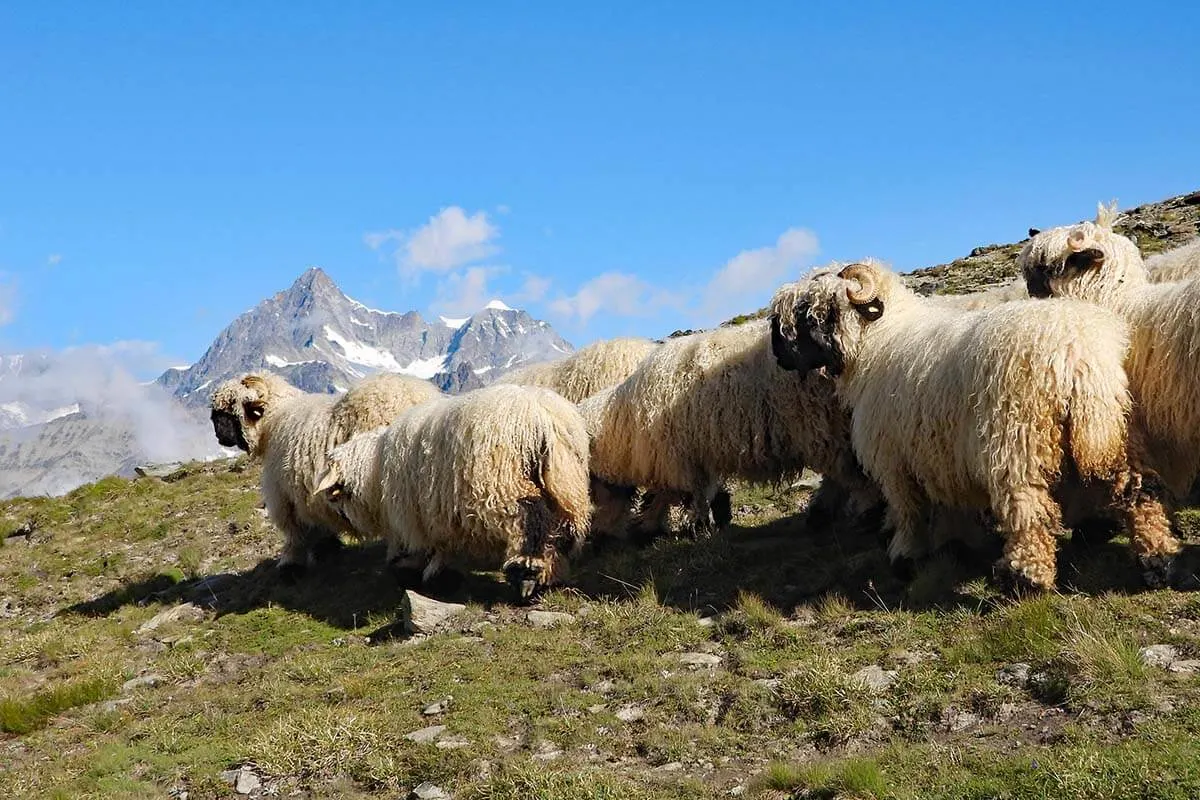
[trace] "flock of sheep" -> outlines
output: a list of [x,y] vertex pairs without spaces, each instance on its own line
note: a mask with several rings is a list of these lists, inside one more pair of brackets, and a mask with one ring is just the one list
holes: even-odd
[[340,397],[304,394],[273,374],[252,374],[224,383],[212,395],[212,420],[218,440],[262,460],[262,490],[269,516],[285,537],[280,569],[293,579],[344,534],[386,541],[389,566],[427,581],[446,566],[500,568],[521,599],[564,579],[570,558],[587,538],[707,532],[730,523],[730,481],[785,481],[808,467],[824,477],[806,513],[813,536],[832,525],[879,526],[890,536],[889,554],[896,563],[920,558],[947,538],[999,533],[1005,545],[994,575],[1011,589],[1048,589],[1056,582],[1056,538],[1063,528],[1096,521],[1126,532],[1150,586],[1169,585],[1180,544],[1173,532],[1172,507],[1200,475],[1200,240],[1144,261],[1134,243],[1114,231],[1115,208],[1101,207],[1096,221],[1031,233],[1018,258],[1024,277],[1010,286],[958,297],[924,297],[907,288],[898,275],[875,261],[825,267],[776,291],[769,318],[658,343],[630,338],[599,342],[563,360],[511,372],[494,385],[455,397],[444,396],[427,381],[388,373],[367,378]]

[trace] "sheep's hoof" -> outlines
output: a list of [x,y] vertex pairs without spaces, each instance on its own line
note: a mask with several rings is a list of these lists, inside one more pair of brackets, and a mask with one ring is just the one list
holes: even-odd
[[311,546],[311,552],[314,560],[322,560],[331,556],[339,552],[343,549],[343,542],[336,536],[331,536],[320,539]]
[[1162,589],[1171,587],[1175,578],[1175,569],[1176,559],[1170,555],[1145,555],[1138,558],[1143,572],[1143,579],[1146,586],[1151,589]]
[[403,559],[393,559],[387,563],[387,570],[399,587],[404,588],[420,587],[422,583],[423,569],[419,566],[415,566]]
[[729,492],[721,489],[714,497],[711,503],[711,512],[715,526],[717,530],[723,530],[731,524],[733,517],[731,496]]
[[1002,592],[1013,597],[1021,597],[1039,594],[1045,591],[1047,587],[1033,580],[1023,572],[1010,567],[1006,561],[1002,559],[993,566],[993,581]]
[[304,576],[307,571],[307,566],[301,562],[283,562],[278,565],[278,573],[280,581],[286,585],[293,585],[299,582]]
[[531,601],[540,589],[544,588],[544,583],[546,572],[545,562],[541,559],[525,556],[519,556],[508,561],[504,567],[504,573],[507,581],[517,593],[518,600],[523,603]]
[[916,564],[914,559],[905,556],[901,556],[891,561],[890,565],[893,576],[899,581],[903,583],[909,583],[915,576],[915,570]]

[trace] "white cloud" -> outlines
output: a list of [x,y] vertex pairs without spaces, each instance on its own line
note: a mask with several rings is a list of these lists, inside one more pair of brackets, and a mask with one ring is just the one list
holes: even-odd
[[518,304],[540,303],[546,296],[552,283],[550,279],[542,277],[532,273],[525,273],[523,283],[516,293],[511,295],[511,299]]
[[364,234],[364,243],[373,250],[380,250],[391,243],[396,243],[392,255],[402,275],[412,279],[424,271],[439,273],[449,272],[497,253],[499,249],[495,242],[501,232],[484,211],[468,214],[459,206],[448,206],[432,216],[425,225],[412,231],[392,229]]
[[47,266],[56,266],[61,262],[63,258],[62,254],[58,253],[51,253],[47,258]]
[[567,296],[561,295],[549,303],[550,310],[559,316],[585,324],[597,313],[603,312],[619,316],[648,316],[667,308],[681,308],[687,300],[682,294],[659,288],[632,274],[616,272],[608,272],[589,280],[573,295]]
[[794,275],[820,250],[816,235],[807,229],[790,228],[779,236],[774,245],[740,252],[720,268],[705,287],[701,313],[712,322],[719,321],[730,315],[752,310],[751,305],[761,305],[765,300],[764,294],[772,291],[789,277]]
[[489,280],[503,272],[503,268],[478,266],[469,268],[461,272],[453,273],[438,283],[436,298],[432,306],[433,310],[438,313],[453,316],[473,314],[483,308],[494,296],[489,287]]

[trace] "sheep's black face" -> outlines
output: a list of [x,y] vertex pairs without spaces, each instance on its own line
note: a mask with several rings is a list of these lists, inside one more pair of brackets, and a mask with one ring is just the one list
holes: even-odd
[[211,419],[216,437],[220,445],[224,447],[236,447],[247,452],[249,448],[242,431],[240,420],[231,413],[214,409],[211,413]]
[[1052,279],[1070,278],[1079,274],[1096,270],[1103,266],[1106,257],[1103,251],[1097,248],[1087,248],[1067,255],[1062,264],[1035,263],[1026,265],[1023,271],[1028,293],[1035,298],[1050,298],[1053,294]]
[[825,321],[818,322],[810,317],[808,304],[802,303],[795,308],[795,317],[798,322],[796,337],[792,340],[783,335],[778,316],[774,314],[771,319],[771,336],[772,352],[779,366],[786,370],[799,372],[803,374],[822,368],[831,376],[839,375],[844,368],[844,358],[834,342],[833,334],[837,323],[836,308]]

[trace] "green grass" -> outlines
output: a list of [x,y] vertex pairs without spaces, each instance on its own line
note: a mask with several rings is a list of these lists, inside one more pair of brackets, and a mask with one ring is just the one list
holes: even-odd
[[100,678],[74,681],[45,690],[36,692],[27,697],[13,697],[0,699],[0,732],[19,735],[29,733],[46,725],[55,716],[75,708],[99,702],[113,696],[118,684],[115,678]]
[[[873,536],[803,529],[793,514],[808,498],[805,488],[739,486],[734,529],[705,541],[661,541],[641,550],[614,548],[579,559],[569,587],[545,595],[539,607],[572,613],[576,622],[549,630],[533,629],[496,574],[476,573],[446,596],[469,606],[447,630],[424,639],[367,645],[366,635],[394,620],[401,594],[381,568],[381,546],[351,546],[295,587],[278,582],[273,561],[280,539],[257,511],[256,472],[218,464],[192,470],[178,481],[105,481],[57,499],[22,499],[0,504],[0,517],[10,529],[36,518],[38,531],[0,548],[0,584],[17,611],[0,619],[0,796],[156,797],[185,788],[193,798],[228,797],[220,772],[249,763],[278,796],[403,797],[422,780],[440,784],[460,798],[715,798],[738,786],[762,797],[952,798],[1099,797],[1090,769],[1130,796],[1186,797],[1146,782],[1159,773],[1194,788],[1185,746],[1200,736],[1200,682],[1141,664],[1138,649],[1169,642],[1189,658],[1200,653],[1200,600],[1181,592],[1062,594],[1011,601],[989,588],[982,569],[942,556],[925,565],[914,588],[894,579]],[[1087,586],[1123,585],[1130,559],[1119,542],[1062,554],[1063,575],[1088,575]],[[850,676],[867,665],[895,671],[894,684],[872,692]],[[204,611],[139,634],[151,617],[186,601]],[[449,747],[410,742],[409,732],[442,724]],[[1029,685],[1004,683],[996,672],[1019,661],[1030,665]],[[719,656],[716,667],[688,667],[680,656],[694,651]],[[155,684],[124,690],[126,679],[154,675]],[[426,717],[423,707],[448,698],[446,711]]]

